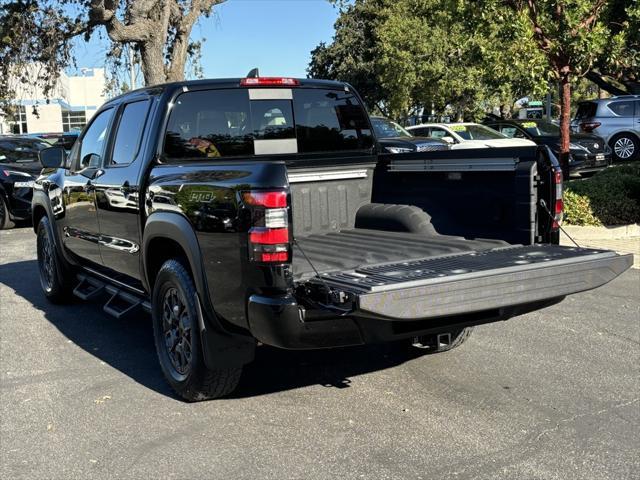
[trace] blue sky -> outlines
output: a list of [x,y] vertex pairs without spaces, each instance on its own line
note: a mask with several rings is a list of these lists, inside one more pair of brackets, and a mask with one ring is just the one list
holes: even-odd
[[[194,28],[192,35],[194,39],[205,37],[202,62],[205,76],[210,78],[241,77],[255,67],[259,67],[262,76],[284,76],[305,77],[311,50],[322,41],[329,42],[333,35],[333,28],[338,12],[327,0],[229,0],[215,8],[215,14],[209,18],[202,18]],[[75,51],[79,67],[103,67],[108,43],[103,35],[94,35],[89,43],[78,42]]]

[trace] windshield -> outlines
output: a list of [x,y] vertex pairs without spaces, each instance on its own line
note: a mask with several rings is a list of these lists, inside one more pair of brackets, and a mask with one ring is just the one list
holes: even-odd
[[523,128],[529,133],[534,136],[560,136],[560,128],[553,123],[541,120],[532,120],[530,121],[523,122],[519,124]]
[[481,125],[450,125],[449,128],[458,135],[465,140],[482,140],[503,139],[507,137],[497,131]]
[[378,138],[410,137],[412,136],[409,132],[402,127],[396,123],[388,119],[380,118],[372,118],[371,121],[375,133]]

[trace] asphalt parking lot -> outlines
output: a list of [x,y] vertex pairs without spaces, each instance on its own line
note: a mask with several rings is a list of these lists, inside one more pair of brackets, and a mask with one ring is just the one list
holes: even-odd
[[232,398],[195,404],[182,403],[167,387],[157,364],[148,317],[119,322],[102,313],[101,306],[77,302],[65,307],[48,305],[40,291],[35,258],[35,237],[29,227],[0,232],[0,478],[140,478],[319,479],[332,477],[386,479],[640,479],[640,270],[632,270],[599,290],[576,295],[553,307],[506,322],[478,327],[468,342],[455,351],[433,356],[412,356],[386,346],[315,352],[288,352],[262,347]]

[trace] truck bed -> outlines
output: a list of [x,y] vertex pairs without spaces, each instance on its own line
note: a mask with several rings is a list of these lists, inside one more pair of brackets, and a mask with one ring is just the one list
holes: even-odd
[[[396,262],[401,262],[463,252],[478,252],[510,245],[502,240],[479,239],[469,240],[461,237],[440,235],[427,235],[415,233],[383,231],[357,228],[322,234],[314,234],[298,238],[294,246],[293,263],[294,279],[302,280],[315,274],[308,260],[310,260],[319,273],[349,270],[354,268]],[[308,259],[302,254],[301,250],[307,255]]]

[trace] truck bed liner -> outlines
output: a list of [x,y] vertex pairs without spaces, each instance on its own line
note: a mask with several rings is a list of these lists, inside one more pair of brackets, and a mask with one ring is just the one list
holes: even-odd
[[481,251],[499,247],[505,247],[510,245],[504,241],[487,239],[470,240],[460,237],[439,235],[429,236],[423,234],[362,229],[349,229],[336,232],[311,235],[295,239],[298,246],[294,246],[293,269],[296,280],[309,276],[314,273],[306,258],[300,253],[300,247],[319,272],[342,271],[368,265],[377,265],[393,262],[406,261],[462,252]]

